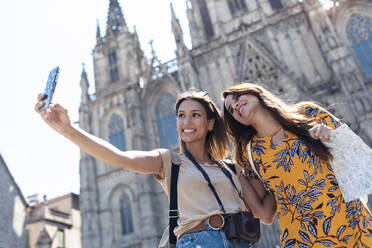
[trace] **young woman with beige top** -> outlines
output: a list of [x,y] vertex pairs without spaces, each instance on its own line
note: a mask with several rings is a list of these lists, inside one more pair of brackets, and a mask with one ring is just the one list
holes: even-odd
[[[109,143],[82,130],[72,126],[66,110],[58,104],[50,106],[47,111],[41,112],[42,119],[52,128],[70,140],[91,155],[114,167],[144,174],[152,174],[161,185],[169,197],[172,162],[179,165],[178,194],[178,224],[174,231],[177,238],[177,247],[203,247],[225,248],[258,247],[255,243],[227,240],[222,226],[227,216],[233,213],[251,210],[254,215],[264,223],[271,224],[276,210],[275,200],[271,194],[267,194],[260,180],[251,179],[248,181],[238,170],[236,175],[228,166],[222,165],[231,175],[232,181],[224,174],[218,161],[224,159],[228,152],[228,140],[220,112],[207,94],[203,92],[195,92],[191,91],[179,95],[175,106],[177,117],[177,127],[180,143],[180,151],[186,153],[176,153],[166,149],[157,149],[150,151],[121,151]],[[202,174],[190,159],[184,154],[188,153],[198,163],[209,177],[220,199],[220,205]],[[41,94],[38,98],[38,102],[35,106],[35,110],[39,112],[43,105],[42,101],[45,96]]]

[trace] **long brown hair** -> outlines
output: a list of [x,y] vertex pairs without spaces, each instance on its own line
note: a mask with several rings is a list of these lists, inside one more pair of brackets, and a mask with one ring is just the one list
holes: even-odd
[[[175,104],[176,116],[181,103],[187,100],[192,100],[196,101],[202,105],[206,111],[208,120],[214,119],[214,126],[212,130],[207,133],[205,144],[205,148],[206,152],[210,155],[212,159],[218,160],[222,160],[227,156],[228,152],[228,138],[225,127],[223,119],[221,113],[214,103],[211,99],[206,92],[186,91],[178,96]],[[186,148],[185,142],[180,139],[179,142],[180,151],[184,152]]]
[[[223,91],[222,95],[224,102],[228,95],[239,95],[250,94],[256,96],[259,100],[262,106],[269,111],[272,115],[281,125],[284,129],[297,135],[310,149],[313,152],[323,160],[332,160],[332,156],[328,148],[320,141],[312,138],[309,133],[309,129],[317,124],[313,119],[309,118],[299,111],[299,106],[304,103],[292,104],[288,104],[286,103],[264,88],[254,83],[247,82],[232,86]],[[243,154],[247,145],[257,131],[251,126],[246,126],[235,120],[231,114],[229,113],[224,104],[223,110],[224,120],[227,132],[235,144],[235,153],[234,151],[235,160],[243,167]]]

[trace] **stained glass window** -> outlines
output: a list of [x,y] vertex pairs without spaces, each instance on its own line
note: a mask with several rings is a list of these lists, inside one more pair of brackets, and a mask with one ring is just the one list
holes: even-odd
[[347,36],[351,44],[353,50],[365,75],[372,76],[372,18],[360,15],[361,14],[352,14],[347,25],[346,30]]
[[113,82],[118,82],[119,80],[119,73],[117,60],[116,51],[113,51],[108,54],[109,69],[110,73],[110,81]]
[[111,82],[115,82],[119,81],[119,72],[117,67],[113,67],[115,68],[111,68],[110,71],[110,76]]
[[165,92],[161,96],[157,102],[156,106],[157,124],[161,147],[167,148],[171,148],[178,143],[178,138],[176,124],[176,116],[173,108],[176,99],[170,94]]
[[109,125],[109,142],[119,149],[123,151],[127,150],[126,149],[126,145],[124,129],[124,124],[122,119],[116,114],[114,114],[111,118]]
[[120,215],[122,231],[122,235],[125,235],[133,232],[133,226],[132,213],[131,206],[129,201],[129,197],[125,194],[123,194],[120,199]]
[[109,59],[109,66],[112,66],[117,64],[117,60],[116,53],[114,50],[113,52],[109,53],[108,57]]

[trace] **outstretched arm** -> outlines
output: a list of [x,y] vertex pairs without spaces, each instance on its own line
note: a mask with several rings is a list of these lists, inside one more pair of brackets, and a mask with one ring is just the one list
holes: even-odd
[[239,175],[239,179],[241,183],[243,191],[243,198],[247,207],[249,207],[253,213],[255,217],[260,219],[261,223],[269,225],[273,223],[277,206],[276,207],[276,202],[274,196],[268,191],[264,188],[263,184],[259,179],[255,179],[251,177],[247,177],[243,175]]
[[[81,129],[72,126],[66,109],[58,104],[52,105],[45,111],[40,113],[42,118],[48,125],[74,143],[89,154],[102,161],[114,167],[129,170],[135,172],[146,174],[153,174],[160,175],[162,171],[162,160],[160,154],[156,151],[121,151],[107,141],[90,134]],[[43,105],[42,100],[46,97],[42,93],[38,98],[38,102],[35,106],[35,111],[39,112]]]

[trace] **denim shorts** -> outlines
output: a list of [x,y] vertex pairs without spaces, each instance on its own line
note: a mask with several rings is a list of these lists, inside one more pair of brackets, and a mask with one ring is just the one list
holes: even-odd
[[187,234],[181,236],[181,238],[177,242],[176,248],[181,248],[258,248],[258,244],[254,243],[235,241],[231,241],[227,240],[225,234],[223,230],[214,230],[210,228],[206,221],[205,222],[206,230]]

